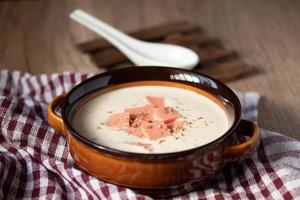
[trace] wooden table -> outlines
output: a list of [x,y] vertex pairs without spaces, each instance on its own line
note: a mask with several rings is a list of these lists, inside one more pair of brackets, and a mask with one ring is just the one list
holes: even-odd
[[263,96],[260,106],[259,123],[261,127],[280,132],[300,139],[300,85],[299,81],[300,73],[300,1],[285,0],[271,1],[250,0],[246,1],[190,1],[173,0],[167,1],[116,0],[108,1],[81,1],[8,1],[0,2],[0,69],[6,68],[25,71],[33,73],[46,73],[67,71],[86,72],[99,72],[104,71],[95,66],[90,60],[88,56],[84,55],[75,48],[75,44],[95,38],[96,35],[68,19],[68,14],[75,8],[83,9],[124,31],[131,31],[183,19],[201,25],[209,35],[223,40],[226,47],[238,51],[247,64],[256,66],[260,70],[259,74],[233,82],[229,84],[232,88],[242,91],[254,90],[260,92]]

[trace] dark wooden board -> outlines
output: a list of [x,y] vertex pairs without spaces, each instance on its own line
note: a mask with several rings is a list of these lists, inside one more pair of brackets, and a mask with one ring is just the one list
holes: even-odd
[[[254,68],[249,66],[242,61],[236,52],[224,48],[221,42],[215,39],[206,36],[201,27],[193,25],[187,22],[181,21],[176,22],[129,33],[128,34],[139,39],[152,42],[160,42],[181,45],[189,48],[195,51],[200,56],[200,63],[193,69],[195,70],[226,82],[232,81],[250,74],[254,72]],[[133,66],[133,64],[129,61],[125,55],[102,38],[99,38],[94,40],[78,44],[78,47],[81,51],[90,55],[92,60],[100,67],[111,69]]]

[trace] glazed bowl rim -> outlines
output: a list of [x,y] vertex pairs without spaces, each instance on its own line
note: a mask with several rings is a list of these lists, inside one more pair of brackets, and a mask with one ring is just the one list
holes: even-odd
[[[237,105],[230,101],[234,106],[234,120],[230,128],[226,132],[216,139],[210,142],[200,146],[194,148],[181,151],[164,153],[143,153],[129,152],[108,147],[94,142],[83,136],[74,129],[66,113],[67,101],[64,101],[61,112],[63,122],[65,127],[69,130],[67,134],[71,134],[73,136],[82,143],[92,148],[98,152],[102,152],[109,156],[120,157],[120,158],[138,160],[157,160],[172,159],[185,156],[190,155],[202,150],[210,147],[214,144],[218,142],[222,142],[228,138],[237,128],[240,122],[241,118],[241,105],[240,101],[235,93],[227,85],[222,82],[207,75],[197,72],[188,70],[169,67],[147,66],[140,66],[138,68],[142,71],[143,68],[151,68],[157,70],[167,69],[168,70],[173,70],[196,74],[209,79],[215,82],[223,87],[231,93],[236,100]],[[75,92],[79,88],[83,85],[93,80],[101,78],[114,73],[119,72],[130,70],[135,70],[137,67],[129,67],[127,68],[117,69],[94,75],[81,82],[72,88],[65,96],[65,100],[70,98],[71,94]],[[95,91],[92,92],[84,94],[85,95],[79,99],[81,99]],[[72,104],[72,108],[77,104],[77,100],[76,102]],[[167,80],[162,80],[158,79],[158,81],[165,81]],[[176,81],[168,80],[170,82],[174,82]],[[182,84],[190,85],[186,83],[182,83]],[[215,93],[209,93],[214,94]]]

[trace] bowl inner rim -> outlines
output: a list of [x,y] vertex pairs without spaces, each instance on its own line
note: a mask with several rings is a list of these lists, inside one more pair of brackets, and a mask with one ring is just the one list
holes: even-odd
[[[94,97],[110,91],[127,87],[140,86],[152,85],[161,86],[167,86],[172,87],[181,88],[194,91],[199,94],[207,97],[215,103],[220,107],[227,113],[231,112],[234,116],[230,126],[226,132],[216,139],[210,142],[200,146],[186,150],[173,152],[163,153],[150,153],[152,154],[144,153],[128,152],[116,149],[111,148],[92,141],[85,137],[74,129],[70,120],[70,113],[69,111],[68,116],[64,116],[64,121],[67,126],[67,128],[71,130],[72,135],[74,136],[83,143],[96,149],[113,155],[124,156],[132,158],[143,156],[142,157],[148,156],[153,157],[157,156],[164,157],[174,157],[174,155],[178,155],[190,153],[199,149],[203,148],[208,147],[214,143],[219,140],[225,140],[236,127],[237,123],[240,119],[239,118],[234,111],[234,105],[229,101],[220,96],[210,93],[200,88],[195,87],[188,84],[175,82],[171,81],[159,80],[161,81],[136,81],[130,82],[114,85],[109,86],[105,88],[99,88],[99,89],[88,93],[83,96],[74,103],[72,110],[83,105],[87,101]],[[229,105],[233,110],[231,111],[227,110]]]

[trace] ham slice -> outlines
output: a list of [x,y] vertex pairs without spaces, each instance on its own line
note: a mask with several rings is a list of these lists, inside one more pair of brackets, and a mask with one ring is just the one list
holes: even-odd
[[141,127],[144,134],[148,139],[153,140],[157,139],[171,135],[171,133],[167,127],[163,122],[159,121],[155,121],[151,123],[147,122],[144,122]]
[[168,128],[178,128],[182,129],[184,125],[184,122],[182,121],[173,121],[171,122],[166,124]]
[[131,108],[125,109],[125,112],[121,113],[117,113],[110,116],[107,122],[107,126],[117,128],[124,130],[128,133],[134,135],[138,137],[145,137],[151,140],[155,140],[161,138],[171,135],[175,132],[182,129],[184,125],[184,121],[176,121],[181,115],[171,107],[165,107],[164,97],[157,97],[147,96],[146,98],[151,105],[142,106],[142,107]]
[[133,108],[125,109],[125,111],[130,113],[130,118],[132,119],[139,118],[143,119],[147,121],[149,121],[153,120],[153,117],[154,107],[150,105],[146,106]]
[[139,118],[136,118],[132,124],[127,130],[130,133],[139,137],[146,137],[151,140],[153,140],[170,135],[171,133],[166,124],[160,121],[153,121],[149,122]]
[[131,125],[127,130],[128,133],[135,135],[138,137],[145,137],[141,127],[144,122],[145,121],[139,118],[136,118],[132,123]]
[[142,127],[129,127],[126,131],[129,133],[138,137],[145,137],[143,132],[141,128]]
[[125,112],[121,113],[116,113],[110,116],[107,122],[107,126],[117,128],[125,129],[129,128],[130,113],[128,112]]
[[146,96],[147,101],[152,105],[156,107],[158,107],[163,108],[165,105],[164,98],[162,97],[158,97]]
[[166,108],[157,108],[154,110],[154,114],[157,120],[162,121],[166,123],[170,123],[170,122],[174,121],[180,117],[180,114],[173,109],[174,108],[168,107],[164,107]]
[[183,121],[173,121],[171,122],[166,124],[169,129],[170,129],[171,133],[175,133],[178,132],[178,131],[183,129],[184,123]]
[[142,147],[150,152],[154,151],[153,150],[151,147],[151,144],[138,142],[124,142],[130,145],[133,145]]

